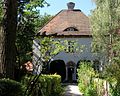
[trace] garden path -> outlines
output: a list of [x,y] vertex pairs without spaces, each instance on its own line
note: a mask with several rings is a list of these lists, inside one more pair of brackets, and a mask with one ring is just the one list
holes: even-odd
[[65,96],[82,96],[82,93],[80,92],[78,87],[76,83],[74,84],[68,84],[70,83],[66,84],[65,91]]

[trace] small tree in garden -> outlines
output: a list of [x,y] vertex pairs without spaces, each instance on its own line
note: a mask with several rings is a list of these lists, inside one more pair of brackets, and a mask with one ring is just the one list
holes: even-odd
[[40,38],[40,51],[41,57],[40,57],[42,61],[43,63],[44,61],[42,72],[45,73],[47,72],[47,68],[48,64],[46,63],[49,63],[49,59],[50,60],[57,54],[65,49],[64,42],[63,40],[61,43],[61,40],[55,40],[51,37],[42,37],[44,38]]

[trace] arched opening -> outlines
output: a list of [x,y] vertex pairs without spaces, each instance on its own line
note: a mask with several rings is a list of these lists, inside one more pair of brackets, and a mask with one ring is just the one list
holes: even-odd
[[51,62],[50,65],[50,73],[53,74],[57,73],[58,74],[61,76],[61,80],[64,81],[66,76],[66,69],[65,64],[63,60],[55,60]]

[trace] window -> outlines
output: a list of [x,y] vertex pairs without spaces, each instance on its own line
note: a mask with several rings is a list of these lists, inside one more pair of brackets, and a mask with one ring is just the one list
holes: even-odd
[[68,41],[68,49],[70,53],[73,53],[74,51],[74,42],[70,41]]
[[69,27],[64,30],[65,31],[77,31],[79,30],[73,27]]
[[100,63],[98,60],[94,60],[96,61],[93,61],[93,66],[94,70],[100,71],[100,65],[99,67]]
[[74,41],[68,41],[67,44],[67,48],[64,50],[68,53],[74,53],[75,51],[75,45],[74,47],[75,43]]

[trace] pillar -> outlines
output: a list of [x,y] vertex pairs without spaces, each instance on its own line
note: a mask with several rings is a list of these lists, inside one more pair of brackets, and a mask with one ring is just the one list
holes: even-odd
[[76,80],[76,69],[77,69],[75,65],[74,69],[73,78],[73,80]]
[[65,79],[67,82],[68,78],[68,67],[66,65],[66,77]]
[[103,71],[103,61],[101,59],[99,66],[99,70],[102,71]]

